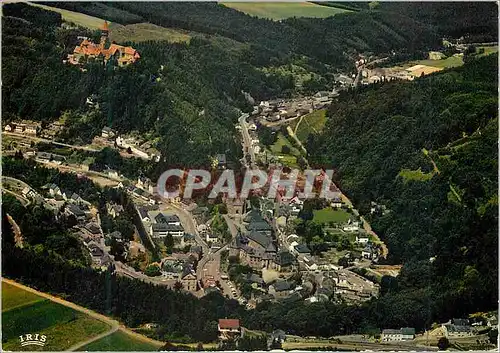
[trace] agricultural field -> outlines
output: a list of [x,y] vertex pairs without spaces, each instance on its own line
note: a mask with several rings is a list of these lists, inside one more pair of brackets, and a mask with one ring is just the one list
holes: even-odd
[[338,223],[344,223],[349,220],[351,215],[347,212],[343,210],[335,210],[329,207],[319,210],[313,210],[314,215],[313,220],[315,223],[322,224],[327,224],[331,222]]
[[336,15],[341,13],[350,12],[347,10],[328,6],[324,6],[306,2],[281,3],[277,2],[259,2],[255,3],[245,2],[219,2],[223,5],[245,13],[249,15],[275,20],[280,20],[292,17],[307,17],[324,18]]
[[49,6],[43,5],[36,3],[30,3],[30,5],[42,8],[51,11],[56,12],[61,14],[63,21],[68,22],[74,23],[76,25],[94,30],[98,29],[102,27],[104,21],[103,19],[91,16],[76,12]]
[[140,340],[123,332],[119,330],[111,335],[104,337],[85,346],[80,350],[85,351],[157,351],[159,347],[154,345],[151,343]]
[[10,310],[26,305],[30,305],[40,301],[44,301],[45,299],[32,293],[28,292],[4,282],[2,282],[2,312]]
[[[109,34],[110,40],[118,43],[129,42],[139,42],[151,40],[157,41],[182,42],[188,42],[191,37],[186,31],[177,30],[163,27],[148,23],[138,23],[126,25],[125,26],[117,23],[110,23],[109,27],[110,31]],[[94,30],[101,28],[105,19],[87,15],[81,13],[44,5],[31,3],[31,5],[40,7],[61,14],[64,21],[73,23],[76,25]],[[113,11],[119,11],[114,8]]]
[[418,65],[418,64],[423,65],[440,68],[449,68],[461,66],[464,64],[463,61],[463,57],[455,56],[451,56],[449,57],[444,59],[438,60],[421,60],[412,62],[409,66]]
[[480,50],[484,50],[484,52],[477,55],[480,56],[484,56],[499,52],[498,51],[498,46],[481,46],[476,48],[476,52],[479,53]]
[[142,23],[132,24],[124,26],[113,22],[109,27],[110,29],[110,40],[118,43],[129,42],[140,42],[152,40],[153,41],[166,41],[174,43],[181,42],[189,42],[191,36],[185,31],[175,30],[170,28],[166,28],[156,25],[148,23]]
[[291,126],[294,130],[295,134],[299,140],[303,143],[307,140],[308,136],[313,133],[317,133],[321,132],[325,125],[326,121],[326,109],[320,109],[304,116],[300,119],[298,119],[295,126]]
[[[95,336],[110,329],[109,325],[65,306],[61,305],[12,285],[2,282],[2,338],[4,350],[21,351],[62,351],[80,342]],[[28,333],[38,333],[47,337],[45,346],[38,346],[30,345],[24,347],[20,346],[19,336]]]

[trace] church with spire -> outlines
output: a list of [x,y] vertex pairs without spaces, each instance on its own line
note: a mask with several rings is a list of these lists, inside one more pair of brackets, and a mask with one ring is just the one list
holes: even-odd
[[67,62],[74,65],[80,65],[85,63],[90,58],[102,58],[106,62],[113,59],[120,66],[126,66],[139,60],[140,56],[135,48],[128,46],[126,47],[110,42],[109,35],[109,26],[106,20],[101,28],[101,35],[100,42],[97,44],[86,38],[77,46],[75,48],[72,54],[69,54]]

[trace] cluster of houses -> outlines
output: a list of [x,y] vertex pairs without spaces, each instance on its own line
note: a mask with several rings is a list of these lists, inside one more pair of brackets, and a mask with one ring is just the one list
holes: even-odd
[[275,270],[281,272],[291,272],[296,264],[295,257],[289,253],[287,249],[278,249],[278,245],[276,240],[273,236],[273,230],[270,224],[262,216],[259,210],[253,209],[243,219],[245,232],[238,234],[231,245],[230,256],[238,257],[241,262],[257,270],[262,270],[263,268]]
[[[440,327],[436,328],[439,332],[437,333],[438,337],[444,337],[451,339],[469,337],[477,335],[479,331],[476,327],[496,327],[498,324],[497,316],[494,315],[487,318],[481,318],[477,320],[460,318],[454,318],[445,323],[441,324]],[[415,328],[406,327],[405,328],[395,329],[386,329],[382,330],[381,339],[382,342],[390,342],[409,341],[415,339]]]
[[160,265],[162,277],[168,280],[174,280],[181,283],[184,290],[192,292],[196,292],[200,287],[196,273],[196,267],[201,255],[201,246],[193,245],[188,253],[176,253],[172,254],[167,257],[162,259]]
[[41,122],[36,122],[28,120],[21,120],[23,121],[9,123],[4,126],[4,131],[13,133],[26,135],[31,136],[39,136],[48,139],[53,140],[59,132],[61,132],[63,128],[63,124],[61,122],[57,121],[48,124],[42,128]]
[[259,105],[254,106],[252,114],[255,118],[263,123],[269,122],[273,123],[280,122],[287,122],[314,111],[314,110],[321,109],[329,105],[334,98],[338,96],[338,93],[335,89],[331,91],[319,91],[312,96],[292,99],[278,99],[267,101],[261,101]]
[[41,128],[41,124],[37,122],[29,121],[24,121],[20,122],[15,122],[7,124],[4,127],[4,131],[9,132],[20,134],[30,135],[35,136],[40,132]]
[[[57,217],[73,217],[77,224],[72,228],[73,232],[79,236],[89,251],[94,266],[104,268],[112,264],[113,259],[106,250],[105,241],[105,237],[99,224],[99,220],[97,214],[91,210],[91,204],[76,193],[65,191],[55,184],[47,184],[42,187],[45,193],[45,202],[56,213]],[[115,233],[115,236],[120,237],[121,235]]]
[[109,27],[106,20],[101,28],[101,37],[99,43],[95,43],[85,37],[80,38],[82,39],[79,45],[75,47],[72,53],[68,55],[67,60],[63,60],[73,65],[81,65],[85,63],[90,59],[101,59],[105,62],[115,59],[118,66],[126,66],[140,59],[140,55],[134,47],[127,46],[123,46],[110,42],[109,38]]
[[161,155],[159,151],[153,146],[153,142],[149,141],[144,141],[131,136],[120,136],[118,132],[107,126],[104,126],[101,131],[101,135],[94,138],[94,142],[98,144],[104,144],[124,150],[140,158],[157,162],[160,162]]
[[[129,185],[125,186],[120,182],[118,185],[118,187],[122,188],[133,197],[143,203],[154,206],[158,204],[159,198],[157,194],[157,190],[156,186],[150,179],[146,177],[140,176],[137,181],[134,185]],[[108,175],[114,177],[115,175],[110,174],[115,171],[108,170]]]

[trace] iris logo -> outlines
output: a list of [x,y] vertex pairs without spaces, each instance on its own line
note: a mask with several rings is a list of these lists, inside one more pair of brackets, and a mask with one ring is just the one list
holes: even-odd
[[44,346],[46,342],[46,338],[48,338],[44,335],[41,335],[37,333],[35,334],[27,334],[21,335],[19,336],[20,340],[21,346],[36,345],[40,346]]

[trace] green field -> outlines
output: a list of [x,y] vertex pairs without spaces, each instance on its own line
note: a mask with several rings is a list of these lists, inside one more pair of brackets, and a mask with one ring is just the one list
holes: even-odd
[[[297,167],[297,157],[300,156],[300,153],[280,131],[277,136],[276,142],[269,148],[271,153],[276,156],[278,161],[284,165],[292,168]],[[282,153],[282,147],[287,145],[290,149],[290,153],[286,154]]]
[[[65,306],[53,302],[3,282],[2,287],[2,341],[4,350],[21,351],[62,351],[78,343],[108,330],[109,326],[102,322]],[[38,334],[47,336],[45,347],[32,345],[21,347],[19,340],[19,336],[27,333]]]
[[449,57],[444,59],[438,60],[421,60],[413,62],[412,62],[410,66],[416,65],[419,64],[424,65],[441,68],[449,68],[461,66],[463,65],[463,61],[462,57],[451,56]]
[[34,304],[34,303],[45,300],[47,300],[35,294],[28,292],[4,282],[2,282],[2,312],[26,305]]
[[351,215],[347,212],[342,210],[335,210],[329,207],[321,210],[314,210],[313,212],[314,214],[313,221],[319,224],[323,224],[331,222],[340,223],[344,223],[348,221]]
[[163,27],[148,23],[140,23],[127,25],[125,26],[114,23],[110,25],[110,40],[119,43],[130,41],[130,42],[157,41],[182,42],[187,42],[190,40],[191,36],[185,32]]
[[[110,40],[119,43],[130,41],[131,42],[139,42],[151,40],[158,41],[165,40],[171,42],[186,42],[190,40],[191,36],[187,32],[163,27],[148,23],[137,23],[124,26],[117,23],[110,23],[109,27],[109,31]],[[104,23],[104,19],[95,17],[80,13],[44,5],[31,3],[31,5],[36,6],[55,12],[60,13],[65,22],[71,22],[79,26],[94,29],[100,29]]]
[[478,54],[479,58],[481,56],[491,55],[489,54],[497,53],[498,51],[498,46],[481,46],[476,48],[476,52],[477,52],[481,49],[484,49],[484,53],[480,54]]
[[87,15],[80,13],[48,6],[34,3],[29,3],[30,5],[40,7],[44,9],[59,13],[62,15],[62,19],[66,22],[71,22],[79,26],[94,29],[92,30],[101,28],[104,22],[103,19]]
[[303,143],[307,140],[308,136],[312,133],[317,133],[321,132],[325,125],[326,121],[326,109],[321,109],[308,114],[297,120],[296,126],[291,128],[296,130],[294,130],[297,137]]
[[146,342],[141,341],[121,331],[118,331],[114,333],[101,339],[84,346],[81,350],[86,351],[157,351],[158,347]]
[[319,5],[307,2],[295,2],[289,3],[267,2],[219,2],[223,5],[245,13],[254,16],[276,20],[286,19],[292,17],[309,17],[324,18],[341,13],[350,12],[347,10],[338,8]]
[[402,177],[405,182],[412,180],[417,181],[425,181],[429,180],[433,177],[433,173],[424,173],[420,168],[417,170],[413,170],[405,169],[401,170],[398,174],[398,176]]

